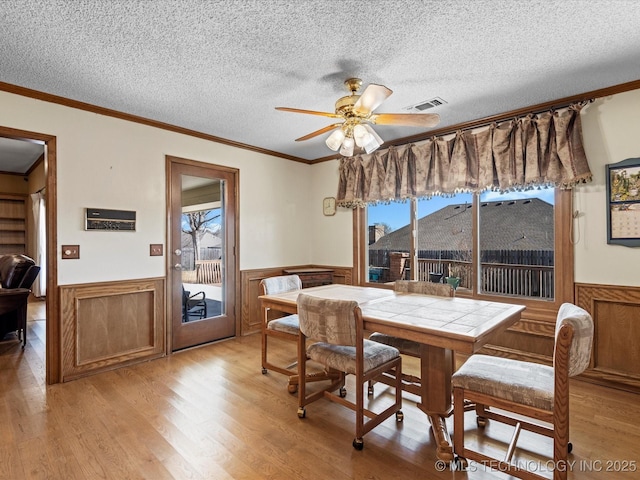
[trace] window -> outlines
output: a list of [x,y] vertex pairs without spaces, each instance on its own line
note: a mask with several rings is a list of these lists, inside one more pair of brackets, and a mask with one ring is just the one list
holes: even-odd
[[396,276],[389,271],[392,262],[389,254],[394,253],[393,265],[397,264],[396,256],[403,260],[399,266],[402,272],[401,278],[408,278],[407,261],[411,249],[410,244],[410,228],[411,218],[409,202],[396,202],[388,204],[379,204],[367,207],[367,215],[368,219],[367,226],[367,277],[369,282],[378,283],[383,283]]
[[451,196],[369,206],[355,215],[362,228],[361,250],[363,283],[385,284],[401,278],[418,280],[443,281],[450,276],[459,278],[458,295],[477,297],[492,297],[524,302],[548,302],[550,308],[573,299],[573,255],[570,239],[571,215],[571,192],[551,188],[506,193],[484,192],[480,194],[462,193]]

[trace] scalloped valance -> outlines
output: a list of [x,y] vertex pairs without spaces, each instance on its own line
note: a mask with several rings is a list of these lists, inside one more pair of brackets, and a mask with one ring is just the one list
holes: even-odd
[[435,137],[420,142],[387,148],[373,153],[341,158],[337,205],[353,208],[371,203],[401,200],[417,197],[427,197],[464,191],[474,192],[488,190],[508,191],[529,189],[538,186],[556,186],[570,189],[576,184],[591,180],[592,175],[588,165],[582,142],[582,132],[580,112],[586,103],[572,105],[561,111],[551,111],[529,115],[489,126],[479,131],[458,131],[451,138]]

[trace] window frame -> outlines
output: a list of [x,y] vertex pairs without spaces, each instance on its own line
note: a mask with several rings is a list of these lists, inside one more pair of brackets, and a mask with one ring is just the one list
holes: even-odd
[[[572,238],[573,217],[572,212],[572,191],[556,187],[554,194],[554,300],[549,300],[518,297],[509,297],[486,294],[478,292],[477,272],[479,253],[478,231],[479,209],[479,193],[474,193],[473,198],[473,247],[472,251],[474,283],[470,292],[459,292],[458,296],[462,297],[525,305],[527,309],[525,314],[529,318],[554,318],[562,302],[574,302],[574,256]],[[353,214],[354,268],[354,283],[363,286],[383,288],[392,288],[392,286],[369,282],[366,270],[367,266],[366,260],[368,227],[365,222],[366,216],[364,208],[355,208]],[[416,214],[416,201],[412,198],[410,218],[415,230]],[[411,249],[415,257],[415,239],[412,235],[411,242]],[[412,260],[415,265],[415,260],[412,255]]]

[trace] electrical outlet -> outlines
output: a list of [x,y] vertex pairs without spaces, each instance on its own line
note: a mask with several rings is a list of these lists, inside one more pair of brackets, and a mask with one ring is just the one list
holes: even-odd
[[79,253],[79,245],[63,245],[61,246],[62,254],[62,259],[78,259],[80,258]]
[[150,247],[150,256],[162,256],[163,254],[163,245],[161,244],[151,244]]

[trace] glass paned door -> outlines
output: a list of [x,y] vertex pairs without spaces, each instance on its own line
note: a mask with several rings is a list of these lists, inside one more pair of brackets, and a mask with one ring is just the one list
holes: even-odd
[[224,223],[223,219],[224,207],[223,203],[225,186],[224,180],[182,175],[182,190],[183,202],[181,218],[181,271],[183,286],[182,323],[197,321],[207,318],[221,316],[225,311],[223,290],[224,280],[224,259],[222,255],[224,248]]
[[176,350],[235,335],[235,297],[234,293],[235,275],[234,235],[235,215],[234,201],[228,201],[235,198],[235,184],[233,174],[225,170],[218,170],[213,166],[200,166],[177,163],[171,165],[171,249],[168,253],[170,260],[172,331],[172,349]]

